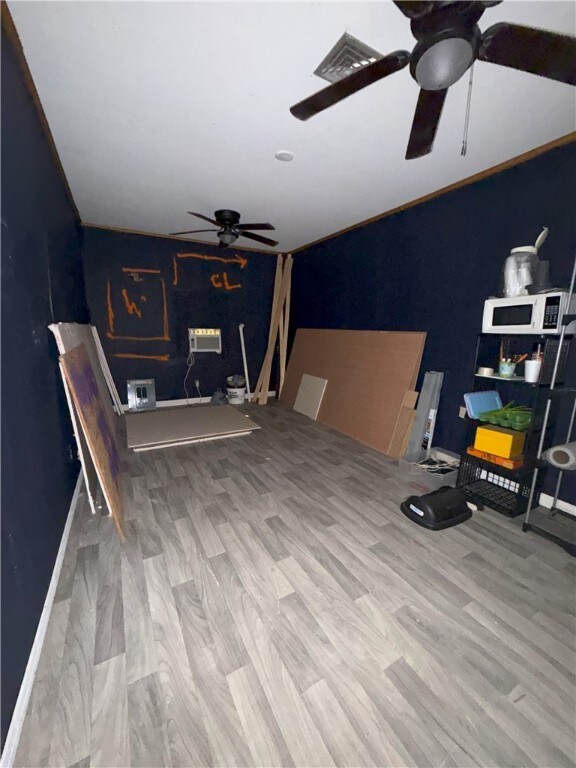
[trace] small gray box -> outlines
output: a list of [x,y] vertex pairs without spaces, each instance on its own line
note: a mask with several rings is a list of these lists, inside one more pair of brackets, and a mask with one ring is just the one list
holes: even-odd
[[155,379],[142,379],[140,380],[131,380],[127,381],[128,411],[134,411],[151,410],[156,408]]
[[[444,486],[455,486],[458,473],[458,467],[460,456],[446,449],[433,447],[427,450],[422,450],[411,454],[407,454],[398,460],[398,466],[411,474],[411,479],[418,480],[435,489]],[[443,467],[444,473],[436,472],[434,466],[421,464],[426,461],[445,462],[448,466]]]

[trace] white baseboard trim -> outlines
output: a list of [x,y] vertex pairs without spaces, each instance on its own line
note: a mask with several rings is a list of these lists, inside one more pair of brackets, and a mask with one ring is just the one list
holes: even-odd
[[[200,397],[184,399],[162,400],[156,402],[156,408],[169,407],[173,407],[184,406],[192,404],[206,403],[210,403],[211,399],[211,395],[210,397]],[[276,397],[276,391],[268,391],[268,397]],[[128,408],[127,404],[122,404],[122,409],[124,413],[128,412]]]
[[[556,508],[561,511],[571,515],[576,516],[576,505],[569,503],[559,499],[557,503]],[[540,505],[547,508],[552,508],[553,497],[552,495],[541,493],[539,499]]]
[[72,523],[83,483],[82,472],[80,472],[76,484],[62,536],[46,597],[25,671],[0,760],[0,768],[12,768],[15,759],[25,717],[29,702],[44,642],[54,599]]

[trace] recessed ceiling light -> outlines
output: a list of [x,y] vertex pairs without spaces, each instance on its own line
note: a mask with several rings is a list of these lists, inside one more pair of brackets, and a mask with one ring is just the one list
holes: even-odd
[[293,152],[286,150],[280,150],[275,153],[275,158],[280,161],[289,162],[293,160]]

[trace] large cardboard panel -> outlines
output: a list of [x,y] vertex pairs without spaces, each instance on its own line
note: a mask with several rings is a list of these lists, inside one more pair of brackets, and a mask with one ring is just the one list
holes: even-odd
[[59,357],[66,380],[88,447],[109,510],[112,516],[120,537],[124,539],[123,522],[123,502],[121,486],[121,460],[104,408],[90,359],[85,346],[82,344]]
[[414,390],[426,336],[425,332],[405,332],[299,329],[296,334],[280,401],[292,408],[304,373],[329,380],[318,415],[318,421],[354,438],[367,445],[387,454],[408,392]]

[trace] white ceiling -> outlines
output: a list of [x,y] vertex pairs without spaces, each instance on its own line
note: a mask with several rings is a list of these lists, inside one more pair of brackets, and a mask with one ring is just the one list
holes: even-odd
[[[479,61],[475,68],[467,157],[460,157],[468,80],[466,76],[450,89],[432,155],[408,162],[404,156],[419,89],[406,68],[304,123],[290,116],[289,107],[326,84],[311,73],[345,30],[383,53],[415,46],[408,21],[389,0],[372,2],[8,2],[65,171],[83,222],[162,234],[203,225],[184,212],[190,209],[210,215],[217,208],[230,207],[240,211],[244,221],[271,221],[283,251],[291,250],[443,187],[571,132],[575,127],[575,88]],[[574,34],[576,25],[575,2],[507,2],[485,11],[480,23],[482,31],[501,19]],[[293,151],[293,163],[278,162],[273,155],[279,148]],[[198,239],[217,243],[213,235],[199,235]]]

